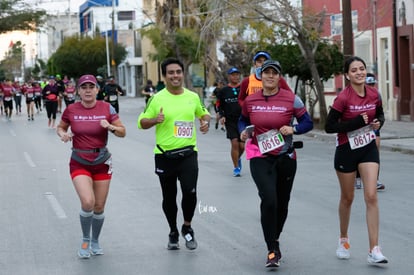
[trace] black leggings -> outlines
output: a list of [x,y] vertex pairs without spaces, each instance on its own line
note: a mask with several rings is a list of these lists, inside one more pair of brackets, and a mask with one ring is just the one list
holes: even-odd
[[178,209],[176,201],[177,193],[177,181],[179,179],[182,193],[182,198],[181,205],[184,218],[184,221],[191,222],[195,211],[197,200],[196,190],[198,175],[198,163],[197,152],[195,152],[190,156],[180,159],[174,159],[176,160],[168,159],[160,154],[155,154],[155,171],[159,178],[161,186],[163,198],[162,205],[163,210],[168,222],[171,231],[177,231],[177,221],[176,223]]
[[250,160],[250,166],[251,174],[257,187],[259,196],[261,200],[260,208],[261,214],[261,224],[268,250],[270,251],[275,249],[278,240],[281,233],[288,214],[288,207],[289,201],[297,166],[296,159],[292,159],[288,154],[281,156],[269,156],[265,158],[254,158]]
[[50,119],[56,119],[56,115],[58,106],[58,102],[56,101],[46,101],[45,104],[46,109],[47,113],[47,117]]

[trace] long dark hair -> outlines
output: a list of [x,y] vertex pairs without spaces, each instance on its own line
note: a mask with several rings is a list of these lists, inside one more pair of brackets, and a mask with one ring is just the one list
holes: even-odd
[[353,56],[349,57],[349,58],[345,60],[343,71],[344,73],[348,73],[349,69],[351,63],[355,61],[359,61],[363,63],[363,64],[366,69],[366,64],[364,60],[361,58],[357,56]]

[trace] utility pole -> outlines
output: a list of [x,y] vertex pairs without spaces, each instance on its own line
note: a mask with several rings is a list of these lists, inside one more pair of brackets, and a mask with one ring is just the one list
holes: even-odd
[[111,52],[112,60],[111,58],[112,76],[114,76],[117,80],[116,71],[115,52],[115,1],[117,0],[112,0],[112,36],[111,34],[112,42],[112,47]]
[[[343,18],[342,22],[343,44],[343,53],[346,60],[349,57],[354,55],[353,46],[353,36],[352,21],[352,17],[351,10],[352,12],[351,4],[351,0],[342,0],[342,18]],[[345,77],[345,85],[347,85],[348,81]]]

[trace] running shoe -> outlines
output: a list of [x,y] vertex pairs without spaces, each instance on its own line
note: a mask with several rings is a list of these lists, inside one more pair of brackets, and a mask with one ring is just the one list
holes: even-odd
[[368,263],[372,264],[376,264],[378,263],[383,264],[388,263],[388,259],[382,254],[381,249],[379,246],[375,246],[368,255],[367,259]]
[[80,247],[78,251],[78,254],[79,258],[84,259],[89,259],[91,255],[90,253],[89,244],[90,246],[90,241],[91,240],[83,238]]
[[361,178],[357,177],[355,180],[355,188],[357,189],[361,189],[362,187],[362,183]]
[[234,168],[233,172],[233,176],[236,177],[240,177],[241,175],[241,169],[239,167],[235,167],[237,168]]
[[276,251],[269,251],[267,256],[267,260],[265,266],[265,267],[270,268],[274,267],[278,267],[280,266],[280,262],[281,254]]
[[191,226],[187,226],[183,225],[182,227],[182,231],[181,232],[186,242],[186,245],[187,249],[193,250],[197,248],[197,242],[194,237],[194,232]]
[[102,255],[104,254],[103,250],[100,246],[98,241],[91,240],[90,245],[90,253],[93,255]]
[[347,238],[340,238],[339,240],[338,247],[336,251],[336,254],[339,259],[349,259],[350,257],[350,248],[349,239]]
[[385,189],[385,185],[383,184],[379,181],[377,181],[377,190],[380,190],[381,191]]
[[170,232],[169,236],[169,240],[167,248],[169,250],[178,250],[179,248],[179,233],[176,231],[172,231],[174,232]]

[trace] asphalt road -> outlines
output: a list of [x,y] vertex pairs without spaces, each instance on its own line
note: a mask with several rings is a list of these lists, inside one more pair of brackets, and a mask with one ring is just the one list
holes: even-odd
[[[198,207],[192,224],[200,247],[194,251],[187,250],[181,237],[181,250],[167,251],[168,227],[161,208],[161,193],[153,162],[154,130],[137,130],[136,118],[143,109],[143,99],[122,99],[120,105],[120,116],[127,128],[127,137],[123,139],[110,137],[109,146],[114,162],[114,174],[106,210],[106,218],[100,241],[106,254],[86,260],[79,260],[76,253],[80,241],[79,202],[71,183],[68,168],[70,144],[62,144],[53,130],[48,129],[45,113],[38,114],[33,122],[26,121],[26,114],[16,117],[9,123],[0,116],[0,274],[26,275],[75,274],[270,274],[264,267],[266,251],[260,224],[258,195],[250,175],[247,161],[243,160],[242,178],[233,178],[228,143],[223,132],[212,128],[207,135],[199,134],[199,162]],[[413,155],[389,151],[381,151],[381,180],[386,186],[386,190],[379,193],[380,215],[380,244],[391,263],[383,268],[368,265],[366,261],[368,246],[363,190],[356,190],[350,226],[351,260],[337,260],[335,253],[339,231],[337,213],[339,190],[333,166],[334,143],[305,136],[295,138],[304,141],[304,148],[298,151],[298,168],[291,200],[289,216],[281,237],[282,265],[275,273],[292,274],[411,274],[414,269],[414,220]],[[182,224],[182,215],[180,210],[178,224]]]

